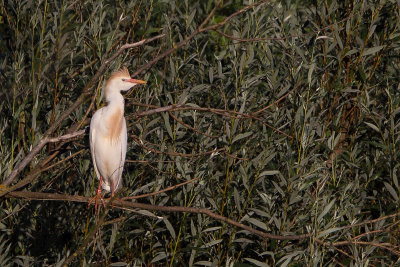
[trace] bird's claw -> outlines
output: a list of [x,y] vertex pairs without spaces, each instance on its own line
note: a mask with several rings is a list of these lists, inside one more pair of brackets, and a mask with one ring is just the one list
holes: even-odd
[[95,207],[95,213],[99,212],[98,211],[98,203],[100,200],[103,206],[104,207],[105,207],[105,203],[103,197],[101,195],[101,191],[100,187],[97,191],[96,195],[89,199],[88,206],[89,207],[93,201],[95,204],[94,203]]

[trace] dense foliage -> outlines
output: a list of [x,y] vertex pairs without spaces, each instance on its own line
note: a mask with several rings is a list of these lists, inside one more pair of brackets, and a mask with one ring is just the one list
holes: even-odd
[[[196,178],[193,182],[169,191],[134,201],[162,206],[175,206],[205,208],[258,230],[277,235],[295,235],[311,233],[311,237],[298,240],[269,240],[203,214],[122,209],[102,209],[98,217],[86,203],[64,201],[28,200],[9,196],[2,197],[0,207],[0,266],[61,265],[70,256],[74,265],[175,265],[300,266],[373,265],[395,264],[400,254],[399,201],[400,184],[397,174],[400,164],[400,7],[398,1],[338,0],[315,1],[271,0],[234,16],[217,30],[198,33],[186,44],[138,76],[149,83],[125,95],[129,145],[124,173],[124,188],[118,197],[134,196],[154,192]],[[132,73],[144,64],[191,35],[213,10],[217,1],[71,1],[3,1],[1,5],[0,26],[0,97],[0,173],[4,180],[42,138],[45,133],[76,100],[102,64],[108,64],[88,96],[51,134],[56,137],[67,133],[72,126],[88,127],[89,118],[101,105],[102,87],[109,74],[122,66],[127,66]],[[62,144],[49,142],[17,177],[13,184],[29,176],[33,179],[20,190],[91,197],[97,186],[86,135]],[[206,25],[217,24],[254,1],[232,0],[220,2]],[[165,32],[165,38],[126,51],[109,63],[105,62],[121,45],[138,41]],[[138,117],[135,113],[180,103],[184,108]],[[89,239],[91,231],[97,232]]]

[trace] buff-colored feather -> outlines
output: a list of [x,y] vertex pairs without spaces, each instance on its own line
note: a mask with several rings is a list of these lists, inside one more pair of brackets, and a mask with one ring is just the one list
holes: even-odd
[[116,79],[120,77],[130,77],[129,71],[128,70],[125,66],[120,69],[113,72],[110,77],[107,81],[105,87],[105,95],[107,95],[108,94],[110,89],[111,89],[111,86],[110,86],[113,79]]

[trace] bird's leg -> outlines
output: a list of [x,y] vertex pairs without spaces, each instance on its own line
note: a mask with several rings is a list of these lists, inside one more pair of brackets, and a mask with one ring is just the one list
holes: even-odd
[[113,205],[114,191],[114,183],[112,179],[111,180],[111,199],[110,197],[111,201],[111,206],[113,210]]
[[93,200],[94,202],[95,200],[95,214],[97,211],[98,203],[99,199],[100,199],[104,207],[105,207],[104,200],[102,199],[101,192],[101,186],[103,179],[103,178],[104,177],[100,176],[99,186],[96,192],[96,195],[94,197],[90,198],[88,205],[89,206]]

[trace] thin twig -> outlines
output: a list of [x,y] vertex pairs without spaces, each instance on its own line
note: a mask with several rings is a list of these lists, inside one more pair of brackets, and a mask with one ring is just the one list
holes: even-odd
[[[221,109],[211,108],[206,108],[189,106],[182,104],[175,104],[164,107],[160,107],[131,115],[139,118],[144,116],[162,112],[171,111],[189,110],[193,110],[209,112],[231,118],[248,119],[254,119],[260,122],[269,128],[273,129],[273,130],[282,134],[292,139],[293,137],[278,129],[270,125],[260,118],[248,113],[242,113],[240,112]],[[132,116],[128,116],[129,119]]]
[[345,241],[335,242],[331,244],[334,246],[352,245],[355,244],[366,245],[378,247],[384,249],[385,249],[398,256],[400,256],[400,251],[397,251],[390,247],[385,245],[392,245],[389,243],[378,243],[372,242],[358,241],[353,240],[349,241]]
[[168,191],[173,190],[177,188],[187,184],[195,181],[199,179],[199,177],[197,177],[188,181],[186,181],[177,185],[172,186],[158,191],[146,194],[138,195],[139,196],[126,197],[120,199],[122,200],[137,199],[141,198],[148,197],[160,194]]
[[252,115],[255,115],[273,106],[277,104],[281,101],[287,97],[300,86],[301,82],[301,81],[295,85],[293,89],[292,89],[286,94],[271,104],[265,107],[264,107],[257,111],[252,113]]
[[194,127],[191,126],[185,123],[177,117],[176,116],[171,113],[173,112],[168,112],[171,117],[180,124],[186,128],[187,128],[199,134],[212,138],[218,138],[221,136],[216,136],[210,135],[206,133],[200,131]]
[[[135,135],[130,135],[135,141],[136,143],[146,150],[150,151],[157,154],[163,154],[171,156],[178,156],[190,158],[193,157],[197,157],[206,155],[214,153],[217,153],[221,151],[225,151],[225,148],[220,148],[204,152],[194,154],[190,154],[177,152],[168,152],[162,151],[152,148],[149,147],[145,145],[141,142],[145,140],[141,139]],[[147,142],[145,143],[149,143],[151,142]]]

